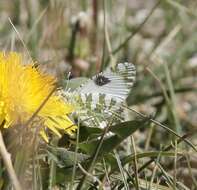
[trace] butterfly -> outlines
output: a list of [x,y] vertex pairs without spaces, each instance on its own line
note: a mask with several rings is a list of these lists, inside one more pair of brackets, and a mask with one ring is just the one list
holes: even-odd
[[136,76],[136,71],[135,66],[131,63],[126,62],[124,63],[119,63],[113,68],[108,68],[104,71],[94,76],[90,79],[81,77],[72,79],[68,81],[63,94],[67,101],[74,105],[76,109],[76,114],[80,122],[84,125],[88,127],[95,127],[102,128],[106,127],[109,122],[116,123],[121,121],[124,119],[123,112],[123,105],[130,92],[135,80]]

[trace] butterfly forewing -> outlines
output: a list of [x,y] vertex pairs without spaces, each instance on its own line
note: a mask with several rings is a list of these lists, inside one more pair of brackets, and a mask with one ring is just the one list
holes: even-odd
[[[125,100],[133,85],[135,79],[136,71],[134,65],[130,63],[119,63],[114,70],[114,71],[110,68],[105,71],[102,73],[93,77],[92,80],[90,79],[83,85],[78,90],[79,93],[84,94],[92,94],[96,93],[103,94],[108,94],[112,98],[118,99],[119,98]],[[106,83],[102,85],[98,85],[98,76],[105,78]]]

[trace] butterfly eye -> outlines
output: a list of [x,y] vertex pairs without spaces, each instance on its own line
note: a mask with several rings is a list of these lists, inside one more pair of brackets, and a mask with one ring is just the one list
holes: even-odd
[[110,82],[110,79],[100,74],[99,75],[98,74],[94,80],[95,84],[99,85],[97,86],[102,86]]

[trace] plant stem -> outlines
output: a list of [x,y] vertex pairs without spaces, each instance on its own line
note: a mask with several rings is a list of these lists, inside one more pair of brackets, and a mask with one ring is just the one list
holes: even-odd
[[[130,34],[117,48],[112,51],[113,56],[114,55],[120,51],[134,36],[138,33],[145,24],[156,9],[160,4],[162,1],[163,0],[159,0],[154,6],[151,10],[147,16],[143,21],[133,32],[133,33]],[[106,63],[108,63],[110,58],[109,56],[106,61]]]
[[22,188],[17,177],[14,169],[13,166],[11,159],[11,155],[10,154],[7,150],[5,146],[5,145],[1,131],[0,132],[0,154],[2,158],[8,173],[11,181],[15,189],[16,190],[22,190]]

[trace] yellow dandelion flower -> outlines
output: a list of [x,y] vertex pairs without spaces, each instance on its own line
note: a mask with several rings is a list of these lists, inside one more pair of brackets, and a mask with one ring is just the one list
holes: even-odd
[[[0,52],[0,124],[4,123],[4,128],[17,124],[23,124],[28,121],[31,117],[41,105],[46,98],[54,88],[56,82],[54,78],[46,74],[42,73],[37,69],[33,67],[33,63],[28,64],[24,65],[22,55],[14,52],[8,53],[4,53]],[[56,95],[52,95],[38,113],[37,117],[41,118],[44,122],[44,126],[48,128],[57,135],[61,136],[59,131],[62,130],[68,134],[72,134],[72,131],[77,127],[73,125],[73,122],[69,119],[67,115],[73,111],[73,107],[69,104],[64,101],[59,95],[55,94]],[[43,128],[40,133],[45,140],[48,141],[48,138]]]

